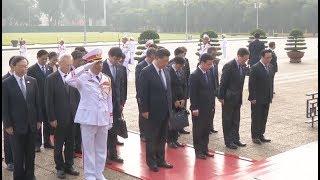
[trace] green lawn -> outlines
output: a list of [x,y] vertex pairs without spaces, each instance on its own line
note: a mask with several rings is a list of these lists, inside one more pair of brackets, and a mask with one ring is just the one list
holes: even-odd
[[[50,33],[3,33],[2,36],[2,45],[11,45],[11,40],[18,40],[22,37],[26,42],[28,44],[52,44],[56,43],[60,40],[62,39],[67,43],[82,43],[83,41],[83,33],[81,32],[52,32]],[[110,32],[105,32],[101,33],[97,32],[87,32],[87,42],[115,42],[124,35],[124,33]],[[181,33],[182,34],[160,33],[159,33],[161,41],[162,40],[176,40],[185,39],[185,34]],[[132,33],[128,34],[131,35],[137,40],[140,33]],[[199,34],[192,34],[193,39],[194,38],[198,38]]]

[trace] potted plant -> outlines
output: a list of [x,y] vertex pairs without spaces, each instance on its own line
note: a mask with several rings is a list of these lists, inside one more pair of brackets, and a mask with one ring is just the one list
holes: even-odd
[[304,56],[304,52],[300,50],[302,50],[307,49],[303,34],[303,33],[301,30],[295,29],[291,31],[288,37],[286,45],[290,47],[286,47],[285,50],[287,50],[287,54],[290,59],[290,63],[299,63],[301,62],[301,58]]
[[[217,51],[215,55],[217,56],[215,57],[220,56],[223,54],[220,51],[221,49],[218,38],[218,34],[214,31],[212,30],[208,30],[210,31],[203,32],[200,36],[200,37],[198,45],[199,48],[197,50],[199,51],[201,46],[203,43],[203,38],[204,34],[207,34],[210,38],[210,42],[209,44],[214,47],[215,47]],[[200,55],[199,52],[194,53],[198,56]],[[219,58],[218,61],[220,60]]]
[[[258,34],[259,32],[260,36],[259,40],[265,44],[269,41],[266,41],[267,37],[266,32],[262,29],[258,29],[260,28],[256,29],[254,29],[251,33],[250,31],[250,35],[249,38],[248,43],[252,42],[254,40],[254,36],[257,32]],[[265,45],[265,48],[269,47]]]
[[19,41],[17,40],[11,40],[12,45],[13,47],[17,47]]
[[137,56],[133,58],[139,62],[141,61],[142,57],[141,55],[145,49],[146,49],[145,44],[148,40],[154,40],[152,41],[156,44],[160,42],[160,37],[158,33],[156,31],[152,30],[145,30],[147,31],[143,31],[138,38],[138,43],[137,50],[135,54],[137,55]]

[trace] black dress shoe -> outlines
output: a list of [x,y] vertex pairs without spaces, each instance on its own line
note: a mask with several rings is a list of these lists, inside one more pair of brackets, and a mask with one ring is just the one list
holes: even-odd
[[111,157],[110,160],[118,163],[122,163],[125,161],[123,159],[118,156],[114,156],[116,157]]
[[210,132],[212,133],[216,133],[219,132],[213,129],[211,129]]
[[233,143],[229,143],[231,144],[227,144],[226,147],[230,149],[237,149],[238,147]]
[[50,144],[44,144],[44,148],[51,149],[55,149],[53,148],[55,147]]
[[266,139],[263,137],[264,138],[260,138],[260,141],[264,143],[267,142],[271,142],[271,140],[270,139]]
[[234,143],[234,144],[240,147],[245,147],[247,145],[244,143],[242,143],[239,141],[235,142]]
[[174,143],[179,147],[185,147],[187,145],[182,143],[177,142]]
[[64,171],[62,170],[58,170],[57,173],[57,178],[62,179],[66,179],[66,176]]
[[153,166],[149,166],[149,169],[154,172],[158,172],[159,170],[157,166],[158,165],[151,165]]
[[206,155],[202,154],[196,154],[196,158],[199,159],[206,159]]
[[7,166],[6,170],[7,168],[7,170],[12,172],[14,169],[14,164],[12,163],[8,163]]
[[183,129],[178,132],[181,134],[189,134],[191,133]]
[[65,169],[65,173],[71,175],[75,176],[79,176],[80,173],[77,171],[72,167],[68,169]]
[[258,144],[260,144],[261,146],[262,143],[260,139],[252,139],[253,143]]
[[173,165],[170,164],[164,161],[164,162],[156,164],[159,166],[157,167],[167,168],[168,169],[173,168]]
[[168,147],[175,149],[178,148],[177,144],[173,142],[169,142],[168,145]]
[[120,145],[121,146],[125,144],[122,142],[117,141],[116,144],[116,145]]
[[41,152],[41,151],[40,147],[36,146],[35,148],[35,152]]

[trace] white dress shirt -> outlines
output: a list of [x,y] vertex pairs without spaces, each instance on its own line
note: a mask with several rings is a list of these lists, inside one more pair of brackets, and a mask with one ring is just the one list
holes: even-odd
[[[161,74],[164,81],[164,84],[166,90],[167,88],[167,84],[165,75],[163,69],[161,69],[162,74],[161,72]],[[159,71],[160,70],[153,62],[153,65],[155,68],[159,76],[160,76]]]

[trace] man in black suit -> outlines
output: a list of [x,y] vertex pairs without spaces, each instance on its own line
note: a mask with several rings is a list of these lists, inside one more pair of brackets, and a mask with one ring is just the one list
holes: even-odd
[[[218,94],[219,79],[218,74],[219,73],[218,66],[219,60],[220,59],[216,58],[217,49],[214,47],[209,47],[207,51],[207,53],[211,55],[214,58],[213,65],[210,69],[209,72],[210,70],[209,74],[211,75],[213,83],[212,83],[216,89],[215,92],[216,97]],[[214,120],[215,110],[213,113],[213,118],[210,125],[211,129],[210,130],[210,134],[215,133],[219,132],[218,131],[214,129],[214,125],[213,120]],[[214,103],[215,105],[215,102]]]
[[215,156],[208,151],[209,133],[211,128],[210,124],[211,124],[213,118],[213,114],[215,107],[214,101],[215,97],[214,91],[216,87],[213,86],[212,76],[209,75],[210,69],[213,63],[213,58],[209,53],[204,53],[200,58],[200,63],[197,68],[190,76],[190,109],[192,113],[193,133],[193,143],[195,151],[196,158],[201,159],[206,159],[206,156],[211,157]]
[[[4,146],[5,162],[7,166],[7,170],[12,171],[13,171],[14,167],[13,161],[12,148],[12,143],[10,141],[10,136],[4,129],[3,133],[4,137]],[[2,81],[11,76],[12,74],[13,76],[14,70],[12,64],[12,60],[13,60],[15,56],[12,56],[9,60],[9,65],[10,69],[8,73],[6,75],[2,76]]]
[[272,59],[270,63],[270,64],[272,67],[272,69],[273,73],[271,77],[272,77],[272,90],[273,94],[275,94],[274,87],[274,77],[276,72],[278,72],[277,56],[276,55],[274,51],[275,47],[275,42],[270,42],[269,44],[269,48],[272,52]]
[[136,93],[136,97],[138,105],[139,113],[139,123],[140,137],[141,141],[145,142],[146,141],[145,132],[145,122],[146,120],[142,117],[141,112],[141,102],[140,98],[141,92],[141,85],[139,80],[142,69],[151,64],[155,58],[156,50],[155,48],[149,48],[146,53],[146,58],[138,64],[137,65],[135,71],[135,79]]
[[240,142],[239,130],[240,118],[240,110],[242,103],[242,98],[243,88],[245,76],[245,71],[243,67],[248,59],[249,57],[249,51],[245,48],[240,48],[237,53],[237,57],[225,64],[223,68],[221,77],[219,94],[218,98],[222,105],[222,124],[223,128],[224,140],[226,147],[232,149],[236,149],[239,147],[243,147],[247,145]]
[[270,104],[272,101],[273,96],[272,87],[272,78],[273,70],[269,65],[272,58],[272,50],[263,50],[261,53],[261,60],[251,68],[250,72],[249,81],[249,97],[248,99],[251,103],[251,120],[252,118],[251,127],[251,136],[254,143],[259,144],[263,142],[270,142],[271,140],[264,137],[269,109]]
[[166,135],[168,127],[168,122],[170,117],[172,117],[172,102],[171,87],[170,76],[165,68],[168,64],[170,53],[167,49],[163,48],[157,50],[155,57],[155,59],[152,64],[144,68],[141,72],[139,79],[141,86],[141,94],[140,98],[141,102],[141,113],[145,120],[146,130],[145,128],[146,140],[146,162],[150,169],[155,172],[159,171],[158,167],[169,168],[173,168],[173,166],[165,161],[165,149]]
[[[79,157],[82,153],[81,145],[82,141],[81,136],[80,124],[78,123],[74,123],[74,149],[75,157]],[[85,54],[86,53],[79,50],[74,50],[71,54],[71,55],[73,59],[73,64],[74,68],[77,68],[84,64],[85,64],[85,62],[82,58]],[[78,105],[80,101],[80,94],[78,90],[79,89],[74,88],[75,92],[76,103],[78,107]]]
[[255,40],[249,43],[249,50],[250,54],[249,57],[249,61],[250,67],[257,63],[260,59],[260,55],[261,51],[265,49],[265,46],[263,42],[259,40],[260,36],[260,35],[261,34],[258,33],[254,34],[254,36]]
[[[184,73],[183,68],[185,63],[185,59],[183,57],[177,56],[172,60],[173,62],[174,63],[168,66],[168,70],[170,75],[171,82],[172,100],[172,107],[174,112],[177,112],[183,109],[185,109],[185,103],[186,103],[185,99],[187,88],[186,79],[183,73]],[[185,145],[178,142],[179,132],[178,133],[179,130],[174,129],[170,129],[169,128],[167,141],[170,148],[184,147]]]
[[10,139],[12,146],[14,161],[14,167],[13,176],[14,180],[35,180],[34,171],[35,147],[35,136],[37,130],[41,129],[42,114],[41,111],[38,86],[36,79],[26,75],[27,72],[28,62],[24,57],[16,55],[12,61],[12,65],[14,69],[14,74],[6,79],[2,82],[2,117],[5,131],[10,135]]
[[[48,121],[46,113],[45,102],[45,97],[44,88],[45,80],[48,75],[52,73],[52,69],[48,68],[46,64],[48,57],[49,53],[45,50],[39,50],[37,53],[37,59],[38,59],[37,63],[28,68],[28,70],[27,75],[32,77],[36,79],[38,84],[39,90],[41,110],[41,114],[42,113],[44,118],[43,121],[43,126],[44,146],[46,148],[54,148],[51,142],[50,141],[50,134],[51,136],[53,131]],[[42,144],[42,132],[40,129],[37,133],[35,141],[36,145],[35,151],[40,153],[40,148]]]
[[[54,144],[54,158],[56,166],[57,173],[57,177],[61,179],[66,179],[65,173],[77,176],[79,175],[79,172],[75,171],[73,167],[74,145],[74,119],[78,104],[76,94],[75,88],[72,87],[65,83],[65,78],[70,71],[73,64],[72,56],[68,55],[63,55],[59,61],[59,66],[58,70],[47,77],[45,86],[46,100],[45,98],[46,106],[47,116],[51,126],[54,128],[55,143]],[[64,160],[63,158],[62,151],[64,154]],[[63,146],[65,147],[63,152]]]
[[119,127],[117,124],[117,122],[121,116],[121,111],[123,108],[121,104],[121,81],[123,73],[119,72],[122,70],[120,70],[118,62],[122,59],[122,50],[118,47],[113,47],[109,50],[108,55],[110,57],[103,62],[103,66],[102,73],[106,74],[107,75],[111,78],[112,88],[112,92],[113,114],[113,126],[108,132],[108,144],[107,148],[108,148],[107,164],[109,160],[114,161],[119,163],[123,163],[123,159],[118,156],[116,147],[117,141],[117,132]]

